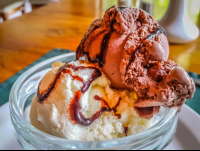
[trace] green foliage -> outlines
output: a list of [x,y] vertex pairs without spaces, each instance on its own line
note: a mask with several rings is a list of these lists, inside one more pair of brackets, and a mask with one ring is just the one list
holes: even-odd
[[103,0],[103,12],[107,11],[106,10],[114,5],[117,5],[118,4],[118,0]]
[[154,0],[154,18],[157,20],[159,20],[163,17],[167,10],[169,4],[169,0]]

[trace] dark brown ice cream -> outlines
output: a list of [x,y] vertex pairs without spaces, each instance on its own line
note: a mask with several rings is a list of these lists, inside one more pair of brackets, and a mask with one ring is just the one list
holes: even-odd
[[169,52],[169,45],[164,31],[153,18],[147,13],[140,9],[132,7],[128,7],[118,8],[114,6],[107,10],[103,18],[93,22],[84,36],[77,50],[77,59],[84,56],[92,63],[96,63],[111,81],[113,88],[120,89],[134,89],[137,94],[138,101],[135,105],[135,109],[140,116],[144,118],[151,118],[155,113],[159,112],[160,106],[171,107],[175,106],[180,107],[183,105],[186,99],[191,99],[194,93],[195,89],[194,83],[192,79],[190,79],[186,71],[177,64],[170,60],[168,60]]

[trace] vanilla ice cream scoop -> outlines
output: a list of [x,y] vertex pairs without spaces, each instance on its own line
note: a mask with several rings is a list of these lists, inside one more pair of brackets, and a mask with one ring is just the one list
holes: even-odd
[[57,62],[52,65],[52,69],[43,77],[38,87],[38,91],[33,100],[30,115],[30,120],[32,125],[41,130],[52,135],[72,140],[95,141],[113,139],[119,138],[137,133],[149,128],[153,123],[149,120],[140,118],[134,109],[134,105],[137,99],[135,92],[126,90],[115,90],[110,87],[111,83],[102,71],[97,67],[85,61],[77,61],[64,64],[60,62]]

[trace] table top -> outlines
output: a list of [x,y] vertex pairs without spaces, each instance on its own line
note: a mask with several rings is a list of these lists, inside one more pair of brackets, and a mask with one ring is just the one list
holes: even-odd
[[[70,49],[75,51],[78,45],[90,24],[97,18],[101,16],[102,12],[99,11],[99,0],[61,0],[60,1],[41,8],[33,11],[33,12],[5,22],[0,24],[0,83],[4,81],[36,60],[51,50],[55,48]],[[169,58],[180,64],[186,70],[195,72],[200,74],[200,36],[198,39],[188,44],[182,45],[170,45],[170,53]]]

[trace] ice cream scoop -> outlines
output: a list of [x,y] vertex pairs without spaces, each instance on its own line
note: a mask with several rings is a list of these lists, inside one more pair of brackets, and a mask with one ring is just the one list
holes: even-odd
[[65,63],[58,62],[54,63],[51,70],[43,77],[38,87],[38,91],[33,100],[30,115],[30,120],[32,125],[40,130],[55,136],[72,140],[87,141],[96,141],[120,138],[125,136],[134,134],[142,131],[153,125],[153,121],[140,118],[133,107],[137,99],[135,92],[128,90],[115,90],[110,87],[110,81],[100,69],[93,64],[89,63],[86,61],[76,61],[63,64]]
[[[157,36],[157,40],[155,40],[156,44],[151,45],[151,49],[159,49],[159,47],[163,49],[163,53],[157,51],[158,53],[151,51],[152,54],[156,57],[163,58],[163,57],[167,60],[169,53],[169,46],[166,37],[163,35],[164,31],[162,28],[157,28],[158,26],[157,22],[147,13],[140,9],[135,8],[131,7],[125,8],[119,8],[119,9],[115,6],[106,11],[103,19],[99,19],[93,22],[88,30],[85,35],[77,49],[77,59],[82,56],[86,55],[91,63],[98,63],[107,76],[111,81],[113,88],[127,88],[121,77],[122,72],[127,72],[120,70],[120,65],[122,61],[124,55],[124,51],[130,47],[134,49],[140,45],[143,39],[149,36],[149,38]],[[156,31],[155,35],[149,35],[155,31],[153,30],[157,30]],[[129,57],[133,56],[132,53]]]
[[169,53],[169,46],[164,29],[160,27],[155,19],[147,13],[140,9],[132,7],[124,7],[118,8],[114,6],[107,10],[103,18],[93,22],[86,33],[77,49],[77,59],[84,56],[92,63],[98,64],[100,68],[106,75],[110,79],[112,88],[121,89],[128,89],[133,90],[136,92],[138,99],[135,105],[135,109],[140,116],[144,118],[151,118],[158,111],[160,106],[171,107],[181,107],[184,103],[186,99],[191,99],[195,91],[195,86],[193,81],[184,70],[176,63],[168,59]]

